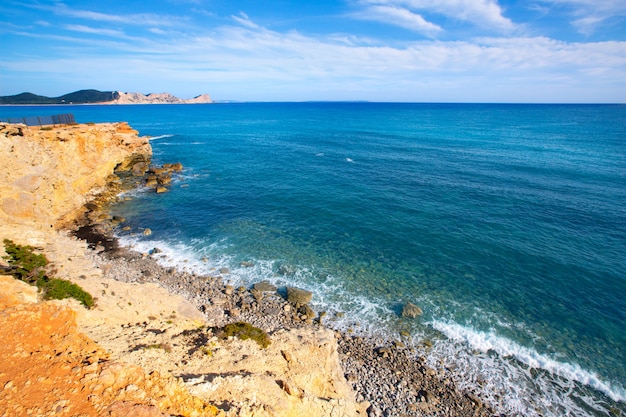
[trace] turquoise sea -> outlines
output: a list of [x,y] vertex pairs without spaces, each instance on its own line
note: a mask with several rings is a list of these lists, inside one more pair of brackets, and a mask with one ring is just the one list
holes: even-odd
[[[205,274],[224,266],[232,271],[226,278],[236,286],[267,279],[279,285],[294,285],[314,291],[314,308],[327,311],[331,326],[398,338],[401,330],[410,331],[415,345],[425,345],[432,366],[444,364],[459,375],[459,385],[479,391],[507,415],[542,416],[626,415],[626,105],[406,104],[382,103],[240,103],[203,105],[0,107],[0,118],[73,112],[78,122],[127,121],[142,134],[151,136],[155,163],[182,162],[185,168],[166,195],[140,190],[114,208],[136,232],[148,226],[154,233],[150,236],[119,231],[122,241],[144,252],[158,246],[163,252],[162,263]],[[406,301],[420,305],[425,314],[417,320],[400,319],[399,312]],[[239,266],[242,261],[254,262],[254,268]]]

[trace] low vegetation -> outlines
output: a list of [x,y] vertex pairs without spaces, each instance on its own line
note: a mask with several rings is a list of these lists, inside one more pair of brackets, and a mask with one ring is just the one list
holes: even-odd
[[66,280],[46,276],[46,268],[48,261],[44,254],[34,254],[34,247],[26,245],[19,245],[8,239],[4,239],[3,243],[7,254],[4,258],[8,261],[10,268],[8,272],[24,282],[37,286],[43,294],[44,299],[56,299],[73,298],[82,303],[85,307],[90,308],[94,306],[94,301],[92,296],[78,285]]
[[43,254],[35,254],[33,246],[28,246],[18,245],[8,239],[4,239],[5,252],[9,255],[3,258],[8,261],[11,268],[10,273],[19,279],[30,284],[34,284],[45,276],[45,268],[49,262]]
[[262,348],[268,347],[271,343],[270,339],[266,332],[259,328],[255,327],[248,323],[242,322],[235,322],[237,323],[232,323],[225,326],[222,331],[222,336],[225,338],[232,337],[236,337],[242,340],[252,339]]
[[55,278],[44,277],[44,278],[36,283],[37,287],[43,292],[45,299],[56,299],[73,298],[82,303],[85,307],[90,308],[94,306],[94,301],[92,296],[78,285],[66,280]]

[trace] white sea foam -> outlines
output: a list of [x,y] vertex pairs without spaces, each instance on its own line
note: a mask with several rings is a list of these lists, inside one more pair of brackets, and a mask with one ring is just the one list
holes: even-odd
[[345,158],[345,161],[349,163],[353,163],[355,161],[351,158]]
[[179,270],[204,275],[210,275],[222,268],[228,268],[230,272],[223,276],[225,282],[237,286],[242,285],[247,286],[265,280],[279,287],[293,286],[311,291],[314,295],[312,305],[316,311],[327,311],[327,320],[332,321],[332,326],[338,329],[355,329],[362,333],[384,335],[387,321],[396,315],[382,303],[378,303],[364,296],[348,295],[339,277],[329,276],[322,282],[311,280],[312,273],[308,269],[295,267],[292,273],[283,275],[275,272],[281,261],[250,259],[253,267],[242,265],[231,256],[224,255],[225,242],[206,245],[198,240],[189,244],[167,242],[142,235],[124,235],[119,237],[120,244],[142,253],[151,253],[156,247],[160,251],[152,256],[164,267],[173,267]]
[[215,250],[219,245],[215,244],[207,246],[201,253],[191,246],[183,243],[170,243],[160,240],[146,238],[135,235],[136,236],[123,236],[119,237],[121,245],[129,247],[138,252],[145,253],[151,253],[157,247],[159,251],[158,254],[154,254],[154,257],[160,265],[167,267],[174,267],[182,271],[193,272],[200,274],[211,274],[214,270],[229,266],[230,259],[227,255],[211,256],[213,252],[220,253]]
[[394,313],[381,303],[377,303],[364,296],[348,295],[340,279],[331,275],[327,276],[323,281],[312,279],[313,273],[308,268],[296,267],[292,273],[283,275],[275,273],[276,266],[281,263],[274,260],[253,260],[254,267],[241,266],[233,268],[231,278],[238,284],[250,285],[260,281],[265,280],[279,287],[294,286],[310,291],[314,294],[311,304],[316,311],[326,311],[328,320],[332,321],[333,328],[344,329],[358,327],[361,332],[371,333],[380,327],[384,317],[392,317]]
[[[467,388],[483,385],[483,393],[486,398],[501,390],[501,397],[493,402],[505,402],[509,412],[523,413],[525,415],[567,415],[579,409],[579,405],[572,397],[577,397],[591,407],[599,410],[603,408],[580,390],[581,386],[587,386],[603,393],[615,401],[624,401],[626,397],[624,388],[604,381],[596,374],[584,369],[578,364],[559,361],[547,355],[498,335],[494,331],[484,332],[449,321],[432,320],[431,326],[446,335],[453,343],[442,342],[438,347],[440,356],[453,359],[455,365],[464,368],[462,373],[468,375]],[[526,366],[517,365],[509,358],[514,358]],[[540,392],[542,396],[530,395],[533,392]],[[476,384],[477,380],[483,380],[481,384]],[[543,410],[535,414],[536,409]]]
[[152,140],[157,140],[165,138],[173,137],[175,135],[171,134],[166,134],[157,136],[151,137],[149,137],[149,140],[154,141]]

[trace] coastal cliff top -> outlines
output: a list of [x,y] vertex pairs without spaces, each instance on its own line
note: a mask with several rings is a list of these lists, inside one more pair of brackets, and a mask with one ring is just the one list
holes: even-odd
[[0,157],[3,162],[0,166],[0,223],[8,227],[12,225],[29,225],[32,229],[58,227],[68,223],[80,213],[84,204],[110,182],[110,177],[116,168],[128,168],[138,162],[148,163],[152,152],[147,138],[142,137],[126,123],[110,123],[39,127],[28,127],[24,125],[0,123]]
[[3,342],[0,346],[0,384],[3,388],[0,394],[0,407],[9,415],[51,415],[66,416],[81,415],[135,416],[154,417],[168,415],[195,416],[218,416],[220,411],[196,397],[192,396],[180,382],[171,376],[157,372],[147,373],[137,366],[109,360],[109,354],[78,330],[76,322],[76,311],[61,302],[38,302],[35,288],[7,276],[0,276],[0,330],[3,335]]

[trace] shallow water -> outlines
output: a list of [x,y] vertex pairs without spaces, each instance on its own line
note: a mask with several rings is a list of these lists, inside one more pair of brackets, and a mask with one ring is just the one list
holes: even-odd
[[[391,335],[409,330],[417,344],[432,340],[431,363],[437,366],[441,357],[462,376],[459,384],[480,389],[508,414],[539,415],[608,415],[610,409],[626,411],[626,331],[626,105],[507,105],[340,103],[247,103],[187,106],[80,106],[57,108],[1,108],[0,116],[22,115],[73,112],[79,122],[126,120],[143,135],[151,135],[155,162],[182,162],[186,169],[166,195],[137,191],[134,199],[115,208],[135,230],[150,226],[152,236],[122,235],[122,240],[144,251],[157,246],[167,255],[163,262],[204,273],[223,266],[231,268],[230,281],[245,284],[268,278],[279,285],[292,284],[314,291],[316,308],[346,314],[332,325]],[[397,314],[407,300],[420,305],[425,313],[419,320],[401,320]],[[253,268],[239,267],[242,260],[255,262]]]

